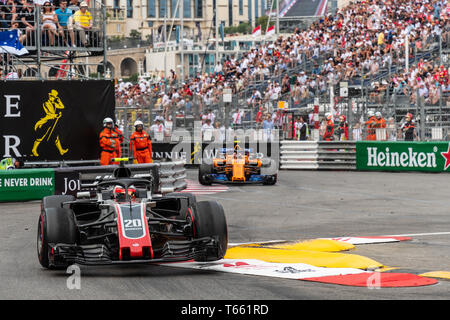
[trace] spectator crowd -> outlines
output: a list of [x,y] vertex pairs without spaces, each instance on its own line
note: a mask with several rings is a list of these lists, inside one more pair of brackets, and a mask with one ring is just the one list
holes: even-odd
[[[404,68],[406,62],[405,47],[409,45],[408,60],[415,53],[431,49],[441,39],[447,41],[449,34],[449,19],[450,8],[445,0],[354,1],[334,14],[329,14],[313,23],[305,30],[296,29],[293,34],[270,41],[265,41],[239,56],[230,55],[217,62],[212,73],[198,73],[192,78],[180,79],[172,69],[166,78],[163,74],[155,82],[142,79],[136,84],[119,81],[116,86],[116,106],[153,106],[166,119],[178,114],[191,115],[204,122],[211,109],[221,101],[225,89],[231,89],[234,97],[244,97],[246,103],[238,109],[249,109],[257,127],[272,126],[281,126],[282,114],[277,105],[279,100],[289,100],[295,106],[328,92],[330,83],[335,87],[342,81],[376,78],[380,71],[397,65],[390,77],[374,81],[369,98],[371,102],[382,103],[387,90],[395,95],[405,95],[414,105],[419,95],[427,103],[434,104],[447,95],[450,87],[448,69],[437,59],[412,61],[409,71]],[[79,4],[77,0],[51,2],[44,0],[36,0],[36,6],[29,0],[0,0],[0,25],[2,29],[18,29],[21,41],[26,41],[27,37],[35,28],[33,14],[36,7],[41,11],[43,32],[47,33],[51,45],[58,39],[63,39],[68,46],[76,46],[75,31],[83,46],[87,44],[86,31],[92,29],[92,16],[86,14],[85,2]],[[219,126],[237,126],[249,115],[233,107],[228,118],[229,123],[220,123]],[[333,117],[338,118],[340,113],[335,110]],[[306,61],[310,66],[307,71],[304,67]],[[290,69],[296,72],[287,74]],[[269,118],[273,124],[267,124]]]
[[[315,22],[305,30],[298,30],[286,37],[280,37],[272,42],[264,42],[244,53],[238,58],[232,55],[218,61],[212,73],[199,73],[191,79],[179,79],[172,69],[166,80],[162,74],[159,80],[151,83],[142,79],[136,84],[119,82],[116,87],[116,98],[119,105],[148,105],[151,101],[157,110],[161,110],[166,118],[171,114],[193,114],[202,120],[210,108],[220,102],[225,89],[231,89],[235,97],[245,93],[246,104],[241,109],[250,109],[257,127],[263,127],[265,121],[269,115],[274,123],[280,122],[281,117],[276,105],[280,99],[292,101],[294,106],[308,99],[327,93],[330,84],[337,85],[342,81],[376,77],[381,70],[391,66],[401,66],[387,78],[374,82],[369,96],[370,102],[381,103],[389,89],[391,94],[407,96],[413,105],[417,100],[417,94],[423,97],[427,103],[436,104],[442,94],[448,93],[450,84],[447,68],[438,60],[422,60],[412,62],[408,71],[404,69],[406,38],[410,49],[410,58],[417,52],[428,50],[439,41],[439,37],[449,38],[449,8],[445,0],[355,1],[338,11],[334,16],[330,14]],[[312,67],[306,73],[302,65],[308,61]],[[262,83],[258,88],[249,89],[249,84]],[[233,126],[233,117],[229,117],[227,125]],[[287,70],[299,70],[292,75],[288,75]]]
[[[38,24],[37,17],[39,17],[39,22],[42,38],[46,40],[45,44],[52,46],[58,45],[63,46],[76,47],[77,45],[85,47],[93,44],[88,41],[86,34],[94,30],[93,25],[93,17],[88,7],[88,2],[76,0],[0,0],[0,31],[11,30],[17,30],[20,42],[24,45],[32,45],[34,42],[32,34],[37,31]],[[36,9],[40,14],[36,16]]]

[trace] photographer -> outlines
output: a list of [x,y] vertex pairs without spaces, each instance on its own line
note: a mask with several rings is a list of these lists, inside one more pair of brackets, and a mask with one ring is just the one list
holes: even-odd
[[413,120],[413,117],[411,113],[408,113],[405,117],[405,121],[401,126],[401,132],[403,133],[405,142],[406,141],[414,141],[416,137],[417,139],[417,134],[415,128],[415,124]]

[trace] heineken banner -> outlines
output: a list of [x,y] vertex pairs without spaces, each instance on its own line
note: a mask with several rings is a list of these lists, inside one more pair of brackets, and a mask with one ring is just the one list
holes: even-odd
[[114,96],[114,86],[112,81],[97,80],[81,81],[58,81],[10,81],[0,82],[0,110],[0,159],[8,157],[23,158],[28,161],[57,160],[85,160],[98,159],[100,153],[98,135],[102,129],[102,122],[105,117],[114,118],[115,103]]
[[356,152],[357,170],[364,170],[393,171],[416,171],[439,172],[450,172],[450,143],[441,141],[437,142],[396,142],[358,141],[356,144]]

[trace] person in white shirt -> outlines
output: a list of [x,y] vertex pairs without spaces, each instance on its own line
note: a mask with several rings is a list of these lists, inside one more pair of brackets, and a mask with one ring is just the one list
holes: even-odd
[[155,120],[155,122],[150,128],[150,132],[151,132],[153,136],[155,136],[159,135],[164,134],[164,126],[160,120]]
[[204,124],[203,124],[201,129],[203,133],[204,132],[209,130],[210,131],[211,131],[215,128],[211,125],[211,120],[207,119],[206,120]]
[[220,122],[215,122],[214,134],[214,138],[215,142],[224,142],[226,133],[225,132],[225,126],[221,125]]
[[222,66],[220,62],[218,61],[216,65],[214,70],[216,75],[220,74],[222,71]]
[[241,125],[242,123],[242,117],[244,116],[244,112],[239,110],[240,109],[236,109],[234,113],[232,115],[232,120],[233,128],[235,128]]
[[119,86],[119,91],[123,91],[126,87],[126,83],[122,81],[124,80],[120,79],[119,78],[118,88]]
[[164,106],[166,106],[170,103],[170,99],[169,99],[168,95],[167,95],[164,93],[161,104]]
[[214,123],[215,121],[216,116],[215,115],[210,108],[209,110],[208,108],[208,112],[206,116],[206,119],[210,120],[211,123]]
[[5,76],[5,80],[18,80],[19,78],[19,76],[17,72],[14,71],[9,73]]
[[429,92],[427,88],[423,82],[421,83],[420,83],[418,91],[420,97],[423,97],[428,98]]
[[297,75],[297,80],[298,80],[300,84],[302,84],[306,83],[307,77],[308,76],[306,76],[304,71],[301,71],[299,75],[298,77]]
[[156,121],[161,121],[159,122],[164,123],[164,118],[162,114],[162,111],[160,111],[158,115],[156,115],[154,120],[156,124]]
[[203,139],[204,141],[208,141],[212,140],[214,128],[211,124],[211,120],[207,119],[206,119],[205,123],[202,126],[201,130],[203,135]]
[[353,127],[352,132],[352,134],[353,140],[358,141],[362,140],[362,130],[359,122],[356,122]]
[[210,120],[212,124],[213,123],[214,123],[215,118],[215,114],[213,113],[211,109],[207,109],[205,113],[203,115],[202,113],[201,120],[202,118],[202,123],[204,123],[207,121],[205,120]]

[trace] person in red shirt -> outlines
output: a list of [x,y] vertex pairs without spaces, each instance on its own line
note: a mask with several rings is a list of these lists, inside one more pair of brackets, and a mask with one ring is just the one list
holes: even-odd
[[367,133],[366,140],[376,140],[376,133],[374,128],[376,119],[374,115],[373,111],[369,111],[368,114],[368,119],[365,123],[365,124],[367,127]]
[[136,131],[131,135],[130,140],[131,147],[133,152],[133,156],[137,161],[139,163],[153,163],[152,156],[152,146],[150,136],[143,129],[143,125],[142,121],[138,120],[134,124]]
[[100,165],[109,165],[114,164],[111,159],[118,157],[120,153],[120,143],[118,135],[114,130],[114,121],[110,118],[104,118],[103,123],[104,128],[99,136],[99,141],[101,150],[100,161]]
[[192,94],[192,93],[188,85],[186,83],[184,86],[184,90],[183,90],[185,95],[190,96],[191,98]]
[[325,116],[327,122],[325,131],[323,136],[323,140],[327,141],[331,141],[334,140],[334,135],[333,137],[334,131],[334,126],[333,117],[331,113],[327,113]]
[[262,127],[263,119],[263,107],[259,107],[259,109],[256,115],[256,123],[258,128],[261,128]]
[[443,84],[447,84],[448,82],[448,72],[444,65],[441,65],[438,74],[438,80],[441,85]]
[[348,124],[346,120],[346,116],[341,114],[339,118],[340,122],[336,131],[339,137],[339,140],[344,141],[342,140],[347,140],[349,139],[348,130]]

